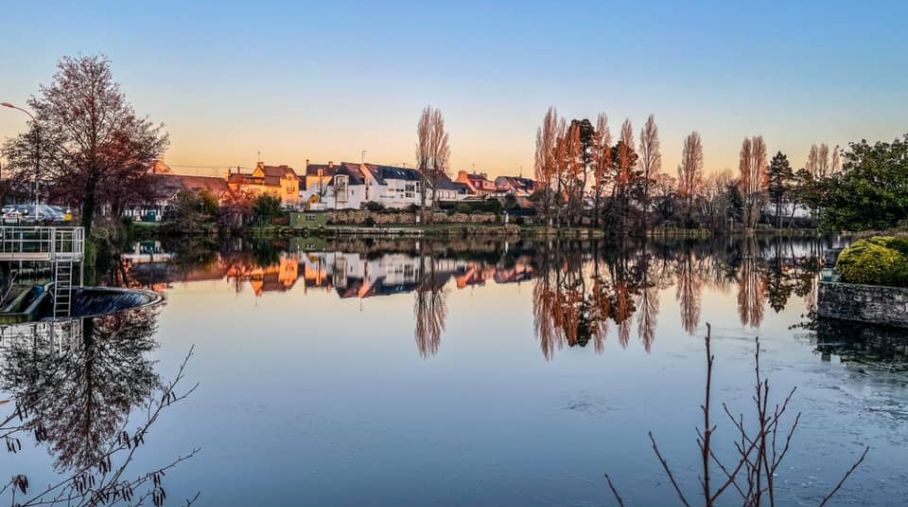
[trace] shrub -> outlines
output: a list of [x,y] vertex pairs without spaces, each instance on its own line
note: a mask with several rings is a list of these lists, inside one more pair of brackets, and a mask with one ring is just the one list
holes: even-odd
[[370,201],[363,205],[364,209],[368,211],[375,212],[379,212],[385,209],[384,205],[378,202]]
[[908,287],[908,242],[891,237],[882,237],[878,236],[857,241],[841,252],[837,260],[836,267],[845,282],[863,284]]
[[458,213],[466,214],[470,214],[472,212],[472,208],[469,204],[465,203],[459,203],[456,208]]
[[377,224],[375,220],[372,216],[367,216],[363,223],[364,227],[373,227]]
[[252,211],[257,220],[262,224],[270,224],[274,218],[284,215],[281,206],[281,200],[277,197],[267,194],[258,195],[253,201],[252,206]]

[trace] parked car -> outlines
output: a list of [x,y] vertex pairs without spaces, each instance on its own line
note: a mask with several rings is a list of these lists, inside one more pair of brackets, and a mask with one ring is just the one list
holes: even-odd
[[7,206],[2,208],[2,224],[13,224],[17,223],[23,219],[23,214],[19,210],[12,206]]

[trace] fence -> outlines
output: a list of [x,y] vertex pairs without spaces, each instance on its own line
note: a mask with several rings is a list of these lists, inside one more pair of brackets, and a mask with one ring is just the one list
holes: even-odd
[[4,226],[0,228],[0,260],[7,261],[56,261],[60,260],[81,261],[84,254],[84,229],[80,227]]

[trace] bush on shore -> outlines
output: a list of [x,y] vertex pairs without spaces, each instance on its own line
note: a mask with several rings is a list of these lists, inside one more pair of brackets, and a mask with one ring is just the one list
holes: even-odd
[[848,283],[902,287],[908,287],[908,240],[889,236],[877,236],[869,238],[858,240],[841,252],[837,260],[836,269],[841,274],[842,280]]

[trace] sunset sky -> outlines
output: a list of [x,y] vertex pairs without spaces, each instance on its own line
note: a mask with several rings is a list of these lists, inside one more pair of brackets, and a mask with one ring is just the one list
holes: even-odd
[[[683,137],[693,129],[702,133],[707,171],[735,168],[742,137],[762,133],[771,151],[784,150],[799,168],[811,143],[845,144],[856,139],[889,140],[908,131],[908,2],[785,1],[753,3],[722,1],[680,5],[673,2],[430,2],[256,2],[15,2],[4,5],[0,27],[0,100],[21,104],[51,77],[60,56],[103,53],[112,60],[114,75],[138,111],[166,125],[172,141],[165,159],[177,172],[222,175],[227,166],[253,166],[259,151],[266,162],[302,168],[305,161],[359,161],[363,149],[369,162],[413,165],[416,123],[421,109],[429,103],[445,112],[451,141],[453,170],[475,168],[491,174],[532,173],[535,132],[548,106],[555,105],[566,118],[594,118],[601,111],[607,112],[614,135],[626,116],[633,121],[636,133],[649,113],[655,113],[662,140],[663,170],[675,174]],[[4,108],[0,113],[0,140],[23,130],[25,116]]]

